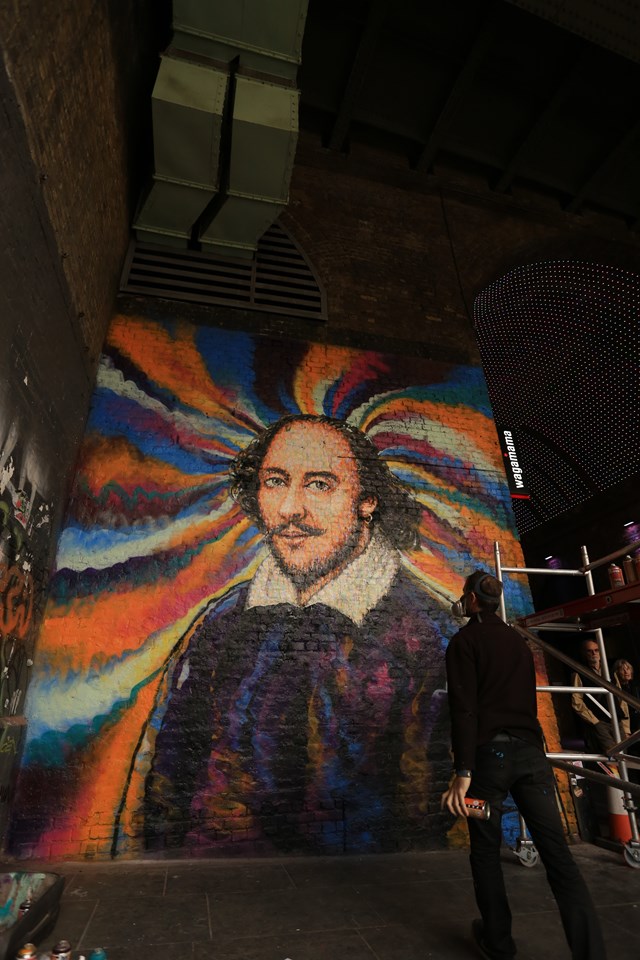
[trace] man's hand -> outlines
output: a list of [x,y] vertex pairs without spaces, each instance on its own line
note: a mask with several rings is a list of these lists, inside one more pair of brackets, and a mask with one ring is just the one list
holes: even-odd
[[467,817],[468,813],[467,809],[464,803],[464,799],[469,789],[471,781],[471,777],[461,776],[455,776],[448,790],[442,795],[441,804],[441,808],[446,807],[452,815]]

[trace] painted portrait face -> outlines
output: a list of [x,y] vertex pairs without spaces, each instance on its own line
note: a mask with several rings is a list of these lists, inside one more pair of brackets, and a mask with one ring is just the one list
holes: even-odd
[[357,466],[348,441],[342,434],[327,424],[300,421],[284,428],[273,438],[259,471],[258,502],[262,524],[275,556],[283,570],[299,585],[308,585],[339,571],[364,548],[369,538],[369,529],[362,519],[372,513],[376,505],[375,498],[361,499]]

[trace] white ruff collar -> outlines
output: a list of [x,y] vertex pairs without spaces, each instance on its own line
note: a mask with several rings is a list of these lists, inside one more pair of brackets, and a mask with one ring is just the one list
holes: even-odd
[[[331,607],[349,618],[360,627],[366,615],[388,591],[400,567],[399,552],[391,547],[381,533],[375,532],[365,551],[355,559],[333,580],[328,583],[310,598],[304,606],[323,604]],[[283,603],[300,606],[295,588],[289,577],[281,570],[273,556],[269,554],[259,567],[250,585],[246,607],[269,606]]]

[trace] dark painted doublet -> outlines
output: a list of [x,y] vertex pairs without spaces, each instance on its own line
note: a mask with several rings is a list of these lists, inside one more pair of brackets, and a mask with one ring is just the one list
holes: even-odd
[[450,769],[447,726],[443,727],[444,663],[439,606],[401,565],[389,589],[358,625],[342,613],[322,603],[301,608],[287,603],[246,608],[248,586],[239,588],[212,606],[167,680],[167,704],[152,721],[157,730],[153,763],[146,782],[144,805],[146,845],[235,847],[243,839],[264,843],[264,850],[378,850],[431,845],[444,837],[445,823],[436,802]]

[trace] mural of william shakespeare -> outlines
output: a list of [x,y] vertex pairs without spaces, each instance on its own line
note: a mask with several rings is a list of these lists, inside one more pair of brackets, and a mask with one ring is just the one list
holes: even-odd
[[168,678],[167,706],[152,721],[157,733],[152,765],[146,780],[144,805],[146,845],[237,847],[237,841],[264,842],[264,850],[382,850],[438,842],[445,824],[432,799],[445,787],[450,765],[445,733],[441,732],[443,672],[442,636],[437,623],[441,608],[403,564],[400,551],[417,546],[420,508],[380,457],[370,440],[352,425],[323,416],[286,416],[269,427],[235,459],[231,469],[232,494],[263,534],[267,554],[252,580],[211,604]]

